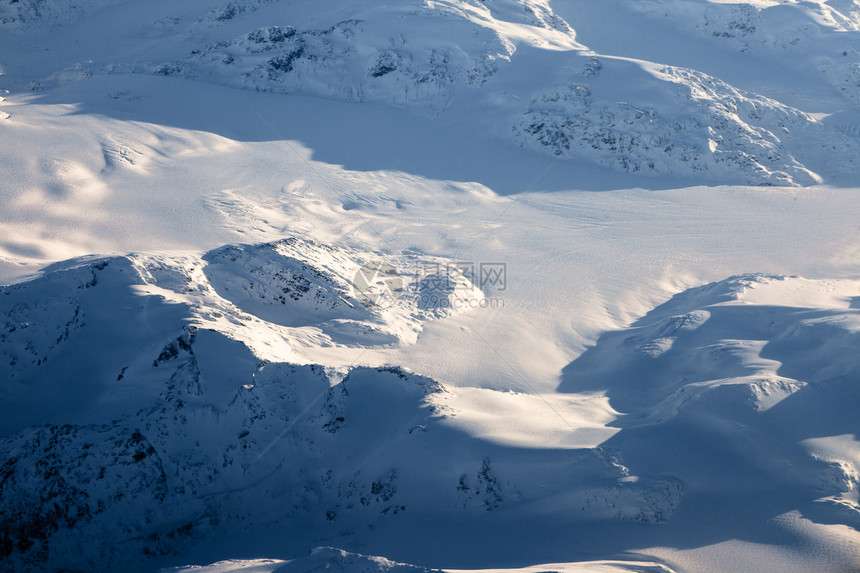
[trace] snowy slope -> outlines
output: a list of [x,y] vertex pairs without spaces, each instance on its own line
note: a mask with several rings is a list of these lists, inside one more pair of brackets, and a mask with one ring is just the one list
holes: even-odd
[[252,0],[168,2],[0,0],[0,283],[0,378],[0,554],[10,570],[138,570],[547,571],[855,571],[860,560],[857,423],[860,238],[857,3],[791,2],[462,0],[367,3]]

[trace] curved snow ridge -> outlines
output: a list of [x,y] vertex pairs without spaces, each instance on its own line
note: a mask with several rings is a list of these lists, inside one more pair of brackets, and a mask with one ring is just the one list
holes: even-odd
[[217,294],[243,311],[265,322],[288,327],[315,327],[337,344],[381,344],[414,343],[425,321],[443,318],[482,307],[485,300],[483,292],[473,284],[471,277],[453,261],[414,253],[388,255],[320,244],[294,236],[274,243],[259,245],[236,245],[214,250],[203,257],[207,264],[203,270],[207,281]]
[[319,570],[332,571],[336,573],[539,573],[549,571],[561,573],[617,573],[628,572],[649,573],[672,573],[672,569],[662,564],[642,561],[617,561],[613,560],[546,564],[510,569],[434,569],[393,561],[383,557],[365,555],[331,547],[319,547],[312,550],[308,556],[289,560],[273,559],[233,560],[222,561],[204,566],[187,566],[162,569],[160,573],[301,573]]
[[697,400],[707,400],[706,394],[718,390],[736,393],[737,407],[763,412],[809,385],[815,386],[860,370],[860,361],[851,349],[860,334],[860,313],[852,306],[860,293],[860,280],[817,281],[795,277],[775,277],[763,275],[743,275],[682,293],[649,314],[627,330],[606,334],[606,344],[600,343],[567,368],[571,372],[581,373],[604,370],[637,372],[637,376],[628,379],[629,389],[611,401],[613,407],[650,423],[669,419]]
[[860,152],[860,145],[853,139],[826,126],[807,114],[765,97],[741,91],[718,79],[693,70],[669,66],[647,65],[619,59],[583,55],[582,73],[577,82],[543,90],[534,96],[525,112],[513,127],[514,136],[535,148],[548,151],[560,157],[581,157],[628,172],[647,175],[669,174],[756,185],[807,186],[822,182],[823,178],[803,162],[818,167],[825,157],[829,174],[848,173],[853,170]]
[[856,435],[847,434],[804,440],[803,445],[813,457],[829,465],[831,471],[829,475],[822,476],[822,491],[825,495],[815,502],[829,511],[837,512],[842,515],[845,523],[856,529],[860,526],[860,503],[858,503],[858,492],[860,492],[860,450]]

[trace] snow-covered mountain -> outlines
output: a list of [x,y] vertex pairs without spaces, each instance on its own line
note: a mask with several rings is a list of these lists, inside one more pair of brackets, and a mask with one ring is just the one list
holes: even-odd
[[[321,365],[267,360],[261,356],[290,356],[290,344],[334,344],[328,335],[349,333],[348,343],[357,346],[398,341],[372,322],[377,311],[393,319],[408,297],[385,309],[351,299],[347,287],[333,297],[327,291],[337,279],[306,263],[300,270],[283,263],[269,276],[272,255],[309,251],[332,266],[347,263],[336,251],[290,240],[260,247],[219,249],[200,260],[134,256],[78,262],[3,291],[5,406],[10,415],[5,417],[3,523],[5,555],[23,566],[92,568],[103,562],[127,567],[143,558],[170,554],[204,532],[229,531],[247,520],[278,523],[303,522],[307,528],[366,527],[409,510],[420,516],[446,509],[470,515],[544,496],[533,477],[558,489],[575,473],[594,476],[592,486],[568,500],[571,510],[609,517],[647,522],[665,520],[676,504],[680,484],[661,479],[620,486],[621,468],[611,459],[587,450],[558,466],[560,455],[501,451],[443,423],[452,415],[449,392],[437,382],[396,367],[327,368]],[[82,361],[97,345],[98,355]],[[511,473],[501,482],[497,472]],[[418,302],[412,312],[422,316]]]
[[[455,423],[461,407],[457,390],[397,367],[336,367],[261,358],[296,350],[271,346],[295,341],[304,327],[324,338],[332,306],[318,280],[326,275],[309,266],[276,285],[312,285],[267,297],[258,257],[237,258],[236,253],[271,253],[298,245],[292,241],[250,249],[228,248],[200,259],[131,256],[70,264],[3,291],[4,403],[3,545],[6,562],[20,568],[128,568],[220,538],[236,538],[247,527],[277,540],[279,530],[290,531],[289,548],[304,540],[332,537],[373,547],[440,520],[451,521],[436,537],[449,546],[474,522],[500,536],[515,535],[531,545],[543,542],[528,523],[513,524],[509,519],[536,513],[559,529],[594,527],[605,534],[616,523],[663,524],[665,536],[680,537],[704,506],[719,523],[699,534],[731,539],[734,500],[754,499],[761,518],[797,510],[819,521],[859,527],[857,455],[844,432],[856,429],[859,318],[857,304],[860,282],[752,276],[736,278],[683,292],[624,330],[609,333],[563,370],[560,392],[605,392],[612,436],[594,448],[506,448],[475,438]],[[623,530],[606,540],[584,532],[573,547],[612,546],[631,533]],[[280,325],[280,316],[299,318],[302,327]],[[366,324],[369,345],[377,342],[370,322]],[[234,302],[219,295],[242,290]],[[359,329],[350,340],[357,345],[364,335]],[[248,275],[262,281],[251,291]]]
[[[114,53],[99,53],[89,59],[69,59],[62,70],[53,70],[52,83],[93,75],[140,73],[180,77],[256,90],[406,106],[421,113],[442,114],[451,109],[466,108],[511,145],[521,144],[554,155],[576,157],[635,174],[692,176],[704,181],[758,185],[809,185],[852,175],[859,152],[854,127],[858,122],[825,121],[825,107],[780,101],[781,91],[792,89],[791,78],[782,77],[783,85],[737,85],[701,70],[627,53],[603,52],[577,40],[576,24],[557,14],[546,0],[428,2],[409,0],[369,6],[340,3],[321,11],[313,4],[252,0],[216,6],[198,2],[170,10],[177,15],[143,20],[138,12],[118,2],[66,3],[27,1],[2,4],[2,24],[16,40],[71,29],[120,41],[101,27],[132,28],[140,42],[124,42]],[[687,34],[706,38],[715,52],[723,48],[769,53],[804,74],[817,73],[832,85],[832,96],[857,104],[856,75],[860,66],[856,5],[769,3],[734,4],[672,0],[667,2],[606,2],[596,16],[611,22],[616,12],[637,13],[639,27],[648,29],[650,19],[671,21],[674,50],[682,53]],[[66,20],[87,22],[76,28],[63,25]],[[573,1],[562,8],[577,16]],[[539,80],[530,80],[536,68],[543,72]],[[42,88],[45,77],[28,84]]]
[[860,563],[860,417],[860,202],[856,177],[860,159],[860,4],[854,1],[561,0],[231,1],[0,0],[0,282],[0,481],[0,557],[3,570],[336,571],[857,571]]

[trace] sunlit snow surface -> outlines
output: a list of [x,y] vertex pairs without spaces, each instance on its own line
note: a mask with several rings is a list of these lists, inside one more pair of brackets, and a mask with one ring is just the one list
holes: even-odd
[[166,2],[0,0],[0,283],[0,514],[0,559],[9,570],[357,571],[856,571],[860,566],[860,203],[857,178],[860,156],[860,4],[854,1],[778,2],[532,0],[347,2],[253,0]]

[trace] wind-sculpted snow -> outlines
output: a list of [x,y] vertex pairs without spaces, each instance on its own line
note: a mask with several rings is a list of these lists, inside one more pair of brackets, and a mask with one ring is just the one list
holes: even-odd
[[[606,391],[614,408],[625,414],[616,423],[623,430],[603,445],[609,451],[616,444],[625,451],[625,465],[669,472],[686,483],[686,500],[706,495],[729,500],[747,499],[744,509],[730,509],[745,520],[767,519],[796,509],[818,523],[841,523],[856,528],[860,523],[860,507],[857,503],[858,450],[856,406],[860,397],[860,359],[856,350],[860,341],[860,311],[855,303],[860,287],[858,281],[810,281],[794,277],[742,276],[683,292],[642,318],[629,329],[605,334],[595,346],[566,368],[561,389],[569,392]],[[707,478],[719,474],[719,485]],[[720,522],[719,510],[711,516]]]

